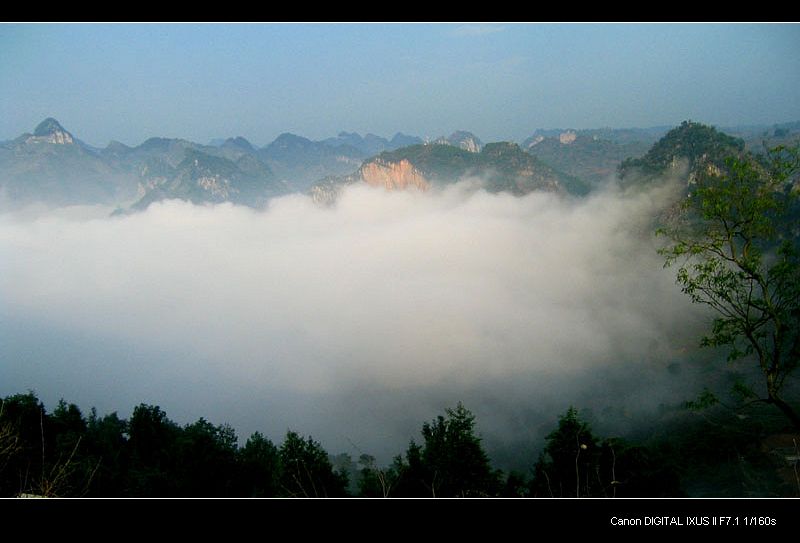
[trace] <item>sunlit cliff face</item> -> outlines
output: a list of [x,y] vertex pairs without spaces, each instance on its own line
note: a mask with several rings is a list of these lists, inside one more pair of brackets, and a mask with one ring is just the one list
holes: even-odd
[[365,163],[360,170],[363,181],[372,186],[382,186],[389,190],[404,190],[410,188],[414,188],[424,191],[430,189],[430,183],[408,160],[404,159],[398,162],[387,162],[380,160],[376,160]]

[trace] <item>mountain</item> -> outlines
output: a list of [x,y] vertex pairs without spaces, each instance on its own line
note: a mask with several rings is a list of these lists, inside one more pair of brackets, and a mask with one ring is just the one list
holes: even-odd
[[389,143],[389,146],[387,150],[395,150],[400,148],[424,143],[420,137],[415,136],[411,136],[398,132],[392,138]]
[[363,182],[395,189],[431,187],[469,177],[479,178],[488,190],[524,194],[533,190],[552,190],[584,195],[618,168],[624,183],[643,182],[685,164],[691,169],[764,142],[790,143],[800,138],[800,122],[737,128],[741,140],[700,124],[688,122],[672,130],[659,127],[647,129],[537,130],[521,147],[510,143],[484,143],[471,132],[459,131],[439,140],[441,144],[422,144],[422,139],[397,132],[390,140],[370,133],[363,137],[356,132],[340,132],[337,137],[316,141],[286,132],[261,149],[241,136],[218,140],[209,146],[177,138],[153,137],[134,147],[113,141],[101,150],[87,145],[53,118],[47,118],[30,132],[0,144],[0,204],[7,208],[41,201],[53,205],[88,204],[114,204],[123,209],[142,209],[152,202],[166,198],[180,198],[199,203],[228,201],[258,207],[274,195],[308,191],[323,200],[347,183]]
[[319,142],[334,148],[345,146],[355,149],[360,153],[362,158],[369,158],[378,154],[384,151],[391,151],[402,147],[424,143],[421,138],[414,136],[408,136],[399,132],[395,134],[391,140],[369,133],[363,137],[355,132],[349,133],[344,131],[339,133],[337,137],[333,138],[328,138]]
[[91,204],[116,204],[120,210],[144,209],[152,202],[168,198],[177,198],[199,203],[214,203],[226,201],[255,206],[263,204],[268,198],[288,192],[286,186],[278,181],[270,168],[258,156],[257,151],[244,137],[230,138],[217,147],[200,145],[183,139],[152,137],[134,148],[113,140],[105,149],[96,150],[77,139],[55,119],[48,118],[38,125],[34,130],[0,146],[0,197],[4,206],[13,207],[39,202],[56,205]]
[[640,142],[620,143],[594,135],[589,135],[584,131],[577,131],[566,130],[554,136],[533,135],[523,143],[523,148],[547,164],[568,174],[583,180],[592,186],[598,186],[615,175],[620,164],[626,158],[640,156],[646,152],[650,144]]
[[275,179],[274,173],[266,163],[259,158],[257,149],[243,137],[229,138],[217,146],[200,145],[186,140],[154,137],[133,148],[117,144],[109,146],[102,152],[117,170],[131,172],[138,180],[138,200],[131,206],[132,210],[145,209],[151,202],[172,198],[182,199],[198,203],[218,203],[228,201],[249,206],[261,206],[268,198],[287,192],[286,186]]
[[[289,191],[306,191],[310,185],[321,178],[351,174],[367,159],[384,151],[422,142],[420,138],[398,133],[390,140],[369,133],[363,137],[356,133],[341,132],[337,137],[316,142],[290,133],[281,134],[275,141],[260,149],[241,136],[214,140],[208,146],[177,138],[152,137],[133,147],[114,140],[102,149],[91,147],[77,138],[53,118],[47,118],[32,131],[9,141],[0,142],[0,201],[6,208],[38,201],[56,205],[75,204],[116,204],[120,209],[141,208],[150,202],[165,198],[183,198],[199,202],[233,201],[258,206],[267,197]],[[189,165],[194,159],[205,172],[190,171]]]
[[692,121],[684,121],[681,125],[671,130],[652,146],[643,157],[626,159],[620,166],[619,175],[624,184],[640,181],[646,181],[666,175],[683,175],[689,183],[702,168],[723,167],[725,158],[734,155],[741,155],[746,150],[744,141],[719,131],[716,128]]
[[173,168],[163,161],[155,160],[143,168],[142,177],[148,180],[143,196],[130,208],[134,210],[143,210],[153,202],[165,199],[181,199],[196,203],[216,203],[229,202],[253,206],[261,205],[270,198],[287,192],[286,187],[276,181],[268,167],[251,155],[244,155],[236,162],[224,157],[216,156],[194,149],[187,149],[181,162]]
[[112,203],[132,198],[136,193],[137,182],[134,175],[114,168],[102,155],[76,138],[55,119],[47,118],[34,129],[33,133],[26,133],[0,147],[0,195],[5,205],[20,206],[35,202],[42,202],[53,205],[66,205],[92,203]]
[[348,144],[332,146],[289,133],[283,133],[271,143],[258,151],[258,155],[274,172],[277,177],[288,185],[292,190],[305,191],[318,179],[331,175],[344,175],[352,172],[359,167],[363,158],[362,152]]
[[573,133],[578,137],[582,136],[610,141],[614,143],[623,145],[630,144],[636,144],[642,146],[640,155],[642,154],[672,128],[670,125],[645,128],[612,128],[578,129],[561,128],[547,129],[538,129],[522,143],[523,148],[527,149],[533,144],[546,138],[570,138],[569,134]]
[[217,146],[226,149],[230,149],[235,151],[239,151],[245,153],[254,153],[256,150],[254,146],[246,139],[240,136],[239,137],[231,138],[226,139],[222,144]]
[[372,134],[368,134],[363,137],[356,133],[349,133],[344,131],[339,133],[337,137],[333,138],[328,138],[319,142],[333,148],[344,147],[357,150],[361,157],[370,157],[388,149],[391,143],[384,138]]
[[464,131],[457,131],[446,137],[441,137],[433,142],[437,144],[444,144],[449,145],[474,153],[479,153],[484,145],[479,138],[470,132]]
[[771,125],[757,125],[726,127],[722,130],[726,133],[744,140],[746,149],[758,153],[762,153],[765,149],[782,145],[787,146],[794,145],[800,142],[800,121],[789,122]]
[[364,183],[392,190],[404,190],[410,188],[426,190],[433,186],[448,184],[467,178],[477,178],[489,192],[507,191],[518,196],[536,191],[584,193],[586,188],[580,181],[555,170],[524,151],[517,144],[506,142],[485,144],[480,152],[473,152],[448,144],[433,144],[415,145],[384,153],[364,162],[354,174],[338,178],[329,177],[315,184],[311,189],[312,198],[320,202],[331,203],[343,186],[355,183]]
[[306,190],[320,178],[343,176],[351,173],[361,165],[362,161],[386,151],[390,151],[410,145],[420,144],[424,142],[420,137],[406,135],[399,132],[394,135],[391,140],[369,133],[363,136],[355,132],[342,131],[337,136],[316,142],[290,134],[283,134],[261,151],[263,157],[277,173],[297,190]]
[[46,143],[58,145],[71,145],[75,143],[71,134],[62,127],[58,121],[53,118],[47,118],[38,125],[35,129],[32,137],[28,138],[27,143]]

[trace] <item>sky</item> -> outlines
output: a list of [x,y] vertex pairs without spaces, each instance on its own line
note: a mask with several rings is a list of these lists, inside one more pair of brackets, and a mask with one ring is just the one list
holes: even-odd
[[675,125],[687,118],[719,126],[800,121],[800,25],[730,25],[350,24],[189,24],[185,25],[117,24],[1,24],[0,29],[0,140],[15,138],[51,115],[86,143],[103,146],[113,139],[134,146],[151,136],[179,137],[198,142],[241,135],[262,147],[285,131],[320,140],[345,130],[391,137],[396,131],[432,138],[461,129],[472,131],[485,141],[520,141],[539,128],[645,127]]

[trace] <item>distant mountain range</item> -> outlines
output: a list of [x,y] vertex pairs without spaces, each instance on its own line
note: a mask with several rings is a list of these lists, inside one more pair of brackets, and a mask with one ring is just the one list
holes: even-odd
[[[141,210],[157,200],[177,198],[197,203],[230,202],[258,207],[272,197],[293,192],[310,192],[318,200],[330,202],[344,185],[360,182],[396,189],[414,187],[420,190],[465,178],[480,178],[487,190],[521,194],[541,190],[583,195],[615,176],[620,167],[623,176],[633,168],[643,171],[660,168],[676,141],[687,141],[698,137],[696,129],[676,136],[665,127],[643,129],[537,130],[520,145],[508,142],[486,143],[470,132],[460,131],[431,141],[397,132],[390,140],[376,135],[341,132],[335,137],[315,141],[286,132],[264,147],[258,148],[242,137],[223,139],[204,145],[176,138],[151,138],[134,148],[115,141],[100,150],[84,143],[52,118],[47,118],[31,132],[0,144],[0,205],[5,208],[41,201],[52,205],[93,204],[117,205],[120,213]],[[767,143],[787,143],[800,137],[800,122],[727,129],[737,140],[736,148],[759,148]],[[672,139],[665,143],[659,139],[670,133]]]

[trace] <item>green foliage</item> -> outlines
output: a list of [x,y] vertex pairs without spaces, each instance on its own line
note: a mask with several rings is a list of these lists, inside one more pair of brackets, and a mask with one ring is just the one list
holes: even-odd
[[679,478],[680,488],[693,497],[763,497],[798,496],[798,490],[791,467],[786,464],[785,455],[792,454],[793,449],[781,450],[770,444],[777,437],[790,437],[782,430],[786,420],[779,411],[763,403],[752,405],[746,417],[721,405],[710,406],[700,411],[679,411],[646,430],[642,429],[639,440],[650,458]]
[[375,458],[367,454],[362,454],[359,458],[359,464],[361,467],[359,474],[358,485],[359,495],[363,497],[378,498],[384,498],[396,495],[396,489],[399,479],[398,465],[402,465],[402,459],[398,458],[393,465],[386,468],[381,468],[377,466]]
[[0,405],[0,428],[2,432],[5,456],[0,462],[0,487],[3,496],[13,496],[22,492],[34,492],[45,470],[45,414],[44,407],[33,392],[18,394],[3,399]]
[[[475,432],[474,416],[461,405],[423,425],[423,443],[413,443],[387,467],[379,467],[373,457],[362,454],[355,482],[360,496],[379,497],[487,496],[675,497],[683,495],[682,488],[701,496],[761,496],[796,495],[796,485],[776,468],[775,455],[764,440],[776,437],[778,412],[770,418],[738,417],[713,405],[701,414],[677,410],[677,417],[663,418],[639,435],[637,443],[599,437],[575,409],[568,410],[550,435],[530,481],[517,472],[504,475],[492,469]],[[290,431],[280,448],[256,432],[240,448],[230,425],[215,425],[202,418],[185,426],[176,425],[158,406],[138,405],[129,422],[114,413],[100,417],[94,409],[85,418],[78,407],[63,401],[49,414],[33,392],[0,399],[0,497],[29,493],[52,496],[138,497],[143,496],[237,496],[248,497],[345,495],[347,480],[334,466],[353,472],[348,454],[338,455],[335,463],[318,442]],[[775,411],[765,407],[757,413],[770,415]]]
[[279,471],[280,467],[278,450],[273,443],[259,432],[254,432],[237,454],[237,458],[239,465],[239,475],[238,490],[240,495],[251,497],[273,497],[279,495]]
[[434,422],[423,424],[422,433],[425,444],[422,453],[422,460],[431,475],[431,492],[441,496],[487,496],[494,492],[497,482],[496,474],[492,471],[488,458],[481,444],[481,439],[474,434],[475,418],[460,402],[455,409],[446,409],[446,418],[440,415]]
[[254,433],[242,448],[238,447],[234,429],[226,424],[216,426],[203,418],[182,427],[173,422],[160,407],[142,404],[134,409],[129,421],[121,420],[115,412],[100,418],[93,408],[87,420],[76,405],[61,401],[50,415],[34,393],[6,397],[0,401],[0,496],[9,497],[23,493],[47,496],[166,497],[248,496],[253,497],[291,496],[346,496],[347,477],[333,469],[328,455],[318,442],[289,431],[280,450],[260,433]]
[[444,144],[428,144],[424,145],[415,145],[381,153],[377,159],[386,162],[398,162],[404,160],[408,160],[427,177],[445,179],[456,180],[478,165],[478,154],[467,151],[458,147]]
[[481,440],[475,433],[475,416],[460,403],[453,409],[446,409],[446,416],[439,416],[432,422],[424,424],[422,430],[424,445],[419,447],[412,441],[407,452],[405,461],[399,458],[395,462],[395,469],[398,473],[397,495],[429,496],[434,497],[475,497],[496,495],[499,488],[499,474],[492,470],[489,460],[481,444]]
[[87,430],[85,444],[88,457],[91,458],[96,470],[89,491],[89,496],[123,496],[125,485],[125,475],[128,469],[127,440],[126,436],[128,427],[127,421],[119,418],[116,412],[98,418],[96,411],[93,407],[87,422]]
[[13,496],[24,493],[53,497],[86,495],[98,465],[97,460],[87,453],[86,435],[88,426],[77,406],[60,401],[52,416],[47,414],[43,405],[33,392],[6,397],[0,403],[0,496]]
[[696,411],[707,409],[715,405],[719,404],[719,400],[714,393],[707,388],[705,388],[695,400],[689,400],[684,402],[684,408]]
[[737,156],[744,152],[744,141],[718,131],[713,127],[690,121],[684,121],[681,125],[670,131],[662,138],[641,158],[630,158],[623,161],[619,168],[620,177],[625,180],[632,172],[636,171],[648,177],[665,174],[676,165],[676,159],[685,159],[688,163],[690,173],[696,171],[704,164],[721,164],[726,156]]
[[427,178],[440,182],[454,182],[466,177],[476,177],[485,180],[487,190],[492,192],[507,191],[519,195],[540,189],[553,190],[560,186],[575,194],[585,194],[589,187],[579,179],[555,170],[535,157],[523,151],[518,145],[508,142],[487,143],[479,153],[473,153],[451,145],[439,144],[415,145],[380,154],[376,160],[384,162],[398,162],[406,159]]
[[157,406],[141,404],[134,409],[128,424],[128,452],[130,460],[126,492],[138,496],[176,496],[178,492],[177,480],[174,476],[179,462],[177,454],[177,444],[181,428],[167,417],[166,413]]
[[534,467],[533,479],[530,484],[530,496],[535,497],[637,497],[641,496],[658,497],[681,495],[678,476],[660,457],[644,447],[635,446],[616,438],[599,439],[595,437],[588,423],[582,420],[574,407],[570,407],[564,416],[560,417],[557,429],[548,435],[544,450]]
[[288,431],[279,453],[281,471],[280,484],[282,494],[288,497],[339,497],[346,496],[346,488],[348,483],[346,475],[335,472],[327,454],[320,444],[309,437],[305,440],[296,432]]
[[[564,416],[559,418],[558,428],[546,436],[547,444],[534,469],[535,477],[534,495],[548,495],[552,497],[570,497],[593,496],[597,491],[592,472],[599,453],[597,442],[588,424],[580,419],[576,408],[570,407]],[[541,493],[545,488],[547,493]]]
[[38,491],[44,495],[83,495],[87,492],[97,466],[95,461],[87,455],[86,435],[87,431],[87,423],[77,405],[66,403],[62,398],[50,417],[46,417],[48,430],[52,436],[51,441],[53,449],[49,469],[45,469]]
[[728,361],[746,357],[755,357],[764,379],[762,400],[774,404],[783,411],[796,428],[800,428],[800,419],[793,407],[780,396],[786,380],[796,369],[800,355],[800,247],[798,235],[798,194],[791,184],[800,169],[798,149],[776,148],[760,161],[751,156],[727,158],[724,168],[704,169],[684,204],[683,215],[675,225],[658,231],[670,238],[670,244],[660,250],[667,266],[677,265],[677,282],[693,302],[709,306],[717,313],[709,334],[702,339],[702,346],[728,347]]
[[233,429],[228,425],[215,426],[201,417],[196,423],[186,426],[180,434],[176,443],[177,455],[181,460],[178,465],[176,486],[180,496],[198,496],[202,495],[219,496],[231,495],[234,483],[233,478],[236,464],[237,438]]
[[412,439],[403,459],[401,455],[395,457],[389,473],[397,473],[391,496],[398,497],[432,497],[433,493],[430,482],[430,471],[424,463],[422,457],[422,447],[418,445]]

